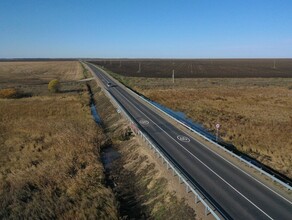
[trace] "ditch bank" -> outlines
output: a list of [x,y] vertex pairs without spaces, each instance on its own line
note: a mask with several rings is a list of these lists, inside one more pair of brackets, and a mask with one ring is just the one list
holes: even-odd
[[111,188],[115,194],[121,219],[195,219],[196,215],[194,209],[190,207],[188,203],[179,195],[175,191],[173,184],[170,183],[163,170],[157,163],[154,156],[149,153],[145,147],[143,147],[138,138],[132,133],[127,121],[119,114],[95,82],[90,82],[91,92],[96,109],[102,121],[102,127],[107,137],[107,139],[101,148],[101,160],[104,166],[104,170],[106,178],[106,186]]

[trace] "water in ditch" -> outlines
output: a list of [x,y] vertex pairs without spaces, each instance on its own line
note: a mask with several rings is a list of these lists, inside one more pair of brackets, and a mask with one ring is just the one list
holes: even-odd
[[91,102],[90,106],[91,110],[91,113],[95,122],[99,125],[101,125],[102,122],[100,117],[97,112],[96,107],[94,103],[95,102]]
[[[118,151],[113,145],[110,139],[108,139],[105,144],[101,147],[100,152],[100,159],[103,165],[104,169],[105,179],[105,183],[106,187],[110,187],[113,191],[119,204],[118,207],[121,219],[146,219],[145,216],[146,216],[140,207],[139,201],[137,201],[133,189],[129,190],[128,187],[128,181],[123,174],[120,173],[123,166],[114,162],[121,158],[121,154]],[[90,103],[91,113],[94,120],[102,129],[104,129],[103,125],[102,120],[97,111],[95,104],[95,100],[94,100],[92,91],[89,85],[87,85],[90,96]],[[117,181],[114,176],[118,176],[118,178],[124,179],[124,185],[119,182],[119,186],[117,185]]]

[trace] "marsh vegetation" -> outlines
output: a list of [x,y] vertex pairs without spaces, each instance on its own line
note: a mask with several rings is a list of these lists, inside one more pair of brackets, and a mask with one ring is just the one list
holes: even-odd
[[[83,78],[82,69],[78,62],[35,62],[17,63],[0,63],[0,85],[2,90],[15,88],[21,93],[29,93],[31,97],[0,99],[0,215],[0,219],[89,219],[106,219],[118,219],[118,213],[114,196],[111,190],[105,187],[103,167],[99,159],[100,155],[100,149],[106,139],[101,128],[96,125],[92,118],[89,105],[89,97],[85,86],[75,80]],[[61,86],[59,93],[49,93],[48,88],[49,81],[56,78],[60,80]]]

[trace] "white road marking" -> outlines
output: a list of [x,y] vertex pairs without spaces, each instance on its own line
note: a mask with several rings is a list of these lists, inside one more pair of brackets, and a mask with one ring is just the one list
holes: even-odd
[[148,125],[149,123],[150,122],[144,119],[140,119],[142,120],[139,120],[139,123],[143,125]]
[[180,135],[179,136],[178,134],[177,139],[183,142],[190,142],[190,139],[188,137]]

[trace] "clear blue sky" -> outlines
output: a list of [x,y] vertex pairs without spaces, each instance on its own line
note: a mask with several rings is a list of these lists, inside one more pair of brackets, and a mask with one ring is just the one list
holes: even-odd
[[286,0],[152,0],[4,0],[0,0],[0,58],[31,57],[91,57],[166,58],[212,58],[287,57],[292,58],[292,0]]

